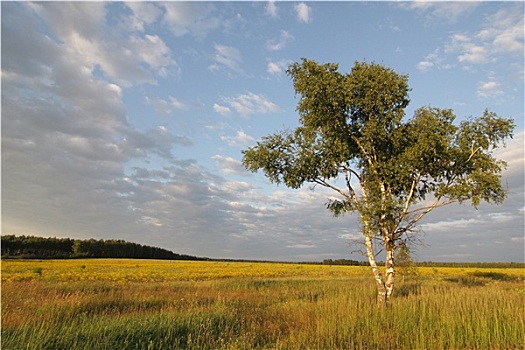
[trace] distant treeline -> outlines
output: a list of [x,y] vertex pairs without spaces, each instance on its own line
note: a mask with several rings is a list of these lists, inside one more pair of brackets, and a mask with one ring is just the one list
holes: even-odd
[[[1,258],[51,259],[88,258],[125,258],[148,259],[177,260],[221,261],[238,262],[269,262],[284,263],[281,261],[269,261],[238,259],[215,259],[178,254],[165,249],[137,244],[121,240],[97,240],[93,239],[83,240],[67,238],[48,238],[32,236],[1,235]],[[423,261],[425,262],[412,262],[415,267],[455,267],[496,268],[525,268],[525,262],[439,262]],[[344,259],[326,259],[321,262],[294,262],[294,264],[312,264],[358,266],[369,266],[367,261],[360,261]],[[378,262],[381,266],[384,262]]]
[[425,261],[423,262],[414,262],[414,265],[418,267],[455,267],[470,268],[468,267],[475,268],[521,268],[525,267],[525,263],[521,262],[439,262]]
[[84,240],[65,238],[47,238],[32,236],[1,235],[1,254],[2,258],[62,259],[63,258],[126,258],[149,259],[180,260],[209,260],[206,258],[201,258],[193,256],[177,254],[165,249],[132,243],[121,240],[98,240],[92,239]]
[[[446,267],[469,268],[525,268],[525,263],[521,262],[439,262],[425,261],[423,262],[411,262],[411,265],[415,267]],[[358,261],[343,259],[331,260],[333,259],[326,259],[321,263],[324,265],[337,265],[360,266],[369,266],[369,263],[366,261]],[[377,264],[380,266],[384,265],[384,262],[378,260]],[[402,266],[399,263],[398,266]]]
[[325,265],[337,265],[356,266],[369,266],[368,262],[344,259],[335,259],[337,260],[329,259],[325,259],[322,264]]

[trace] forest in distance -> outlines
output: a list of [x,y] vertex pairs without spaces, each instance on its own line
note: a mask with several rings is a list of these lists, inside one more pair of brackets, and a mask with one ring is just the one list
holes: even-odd
[[[9,234],[1,236],[1,259],[67,259],[90,258],[117,258],[173,260],[242,262],[275,262],[269,261],[242,259],[219,259],[193,256],[175,253],[166,249],[138,244],[121,240],[85,239],[85,240],[66,238],[31,236]],[[525,268],[525,262],[456,262],[410,261],[410,264],[420,267],[467,267],[490,268]],[[368,262],[341,258],[339,259],[325,259],[321,261],[292,262],[296,264],[311,264],[357,266],[368,266]],[[287,263],[282,261],[278,263]]]
[[86,258],[123,258],[146,259],[173,260],[209,260],[206,258],[202,258],[188,255],[178,254],[162,248],[148,246],[129,242],[122,240],[105,240],[87,239],[85,240],[65,238],[29,236],[1,235],[1,258],[51,259]]

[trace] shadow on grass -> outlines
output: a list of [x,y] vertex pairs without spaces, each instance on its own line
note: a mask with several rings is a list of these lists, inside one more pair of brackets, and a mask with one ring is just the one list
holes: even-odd
[[418,295],[420,292],[421,288],[419,283],[406,283],[408,284],[403,284],[396,289],[394,294],[398,297],[407,297],[410,295]]
[[510,282],[518,281],[521,279],[518,277],[509,275],[504,273],[496,272],[484,272],[476,271],[469,274],[446,278],[444,280],[455,283],[468,287],[472,287],[483,286],[487,283],[491,281],[495,281]]
[[457,277],[453,277],[445,278],[445,282],[446,281],[459,284],[466,287],[472,287],[483,286],[485,285],[485,281],[483,279],[477,278],[474,276],[455,276]]
[[479,271],[471,273],[472,276],[482,278],[488,279],[496,281],[513,281],[517,280],[517,278],[513,276],[508,275],[504,273],[494,272],[480,272]]

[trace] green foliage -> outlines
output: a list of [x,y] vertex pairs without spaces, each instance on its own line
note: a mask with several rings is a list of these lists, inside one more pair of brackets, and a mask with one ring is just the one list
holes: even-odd
[[397,268],[398,266],[397,272],[402,276],[404,281],[405,276],[417,276],[419,273],[417,267],[415,263],[412,259],[410,252],[406,244],[400,244],[396,250],[395,259]]
[[32,236],[1,235],[1,253],[2,257],[13,258],[36,258],[40,259],[75,258],[87,257],[92,258],[134,258],[157,259],[184,260],[206,260],[206,258],[200,258],[192,256],[177,254],[162,248],[153,247],[127,242],[123,240],[97,240],[93,239],[85,240],[76,240],[68,238],[47,238]]
[[[311,60],[304,59],[291,65],[288,71],[299,99],[297,109],[301,126],[292,131],[285,131],[264,137],[256,146],[243,151],[243,165],[253,172],[260,170],[274,183],[282,183],[291,188],[298,188],[308,182],[334,189],[340,196],[326,204],[335,216],[350,212],[358,212],[363,223],[365,235],[376,235],[382,237],[384,243],[397,241],[404,234],[411,231],[416,223],[434,208],[456,202],[471,201],[475,207],[482,201],[501,204],[506,194],[499,178],[506,162],[493,158],[492,151],[513,134],[514,120],[502,118],[487,110],[481,117],[469,119],[458,124],[452,110],[427,106],[417,109],[413,117],[406,119],[404,110],[409,104],[408,77],[375,63],[356,62],[348,74],[339,73],[337,64],[319,64]],[[435,201],[432,205],[425,204],[412,208],[429,197]]]
[[[292,131],[285,131],[264,137],[256,146],[244,151],[243,165],[253,172],[260,170],[274,183],[282,183],[291,188],[297,189],[306,183],[314,183],[334,190],[339,196],[328,201],[327,207],[336,216],[349,212],[357,212],[361,221],[366,253],[378,287],[378,302],[387,302],[392,294],[394,283],[394,251],[399,244],[408,239],[416,224],[435,208],[458,202],[470,201],[476,207],[483,201],[490,203],[501,203],[505,197],[505,191],[499,178],[506,164],[492,156],[492,151],[501,145],[506,138],[511,137],[514,127],[513,120],[501,118],[487,109],[482,116],[455,124],[456,117],[452,110],[425,106],[416,110],[413,117],[406,119],[404,110],[409,104],[408,77],[376,63],[356,62],[348,74],[339,73],[337,64],[329,63],[321,65],[311,60],[304,59],[289,66],[288,71],[299,99],[297,106],[300,126]],[[385,250],[385,277],[377,267],[375,243]]]
[[344,259],[335,259],[337,260],[329,259],[324,259],[322,264],[325,265],[334,265],[353,266],[363,266],[367,264],[363,263],[365,262],[352,260]]

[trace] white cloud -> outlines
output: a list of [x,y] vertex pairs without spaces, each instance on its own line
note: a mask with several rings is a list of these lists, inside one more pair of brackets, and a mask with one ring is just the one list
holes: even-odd
[[[215,165],[223,171],[223,173],[236,175],[247,176],[251,174],[246,170],[242,164],[242,162],[231,157],[227,157],[220,155],[215,155],[211,157],[215,161]],[[225,189],[234,190],[238,191],[239,189],[246,188],[252,189],[254,186],[244,182],[240,183],[236,182],[231,182],[224,186]]]
[[236,136],[221,136],[221,140],[227,142],[229,146],[236,147],[245,147],[251,144],[255,143],[255,139],[251,136],[247,134],[243,131],[242,130],[238,130],[235,135]]
[[[495,62],[507,61],[515,58],[522,61],[524,47],[523,43],[524,33],[523,29],[524,25],[524,20],[521,7],[517,6],[515,7],[506,7],[493,14],[487,15],[480,29],[470,33],[466,32],[450,34],[449,40],[443,47],[443,53],[454,56],[456,61],[465,66]],[[445,58],[433,59],[433,54],[441,49],[439,47],[418,64],[418,69],[423,71],[435,68],[441,68],[452,65],[444,63]],[[431,8],[438,6],[447,6],[452,5],[458,9],[462,7],[459,3],[426,3],[421,3],[415,2],[408,6]],[[469,9],[469,3],[465,3],[465,9]],[[523,67],[520,62],[519,67]]]
[[215,103],[213,106],[214,111],[224,116],[229,115],[232,113],[231,109],[226,106],[218,105],[220,104]]
[[426,60],[419,62],[417,66],[417,69],[422,71],[426,71],[433,67],[435,65],[432,61]]
[[475,45],[469,45],[464,47],[463,51],[465,52],[457,57],[459,62],[476,63],[483,63],[487,61],[487,51],[484,47]]
[[52,31],[51,35],[61,42],[69,57],[75,61],[79,67],[83,67],[90,72],[99,68],[116,82],[123,86],[128,87],[132,84],[149,83],[155,83],[155,76],[165,77],[171,74],[178,74],[180,70],[177,63],[171,56],[171,51],[159,36],[153,35],[144,35],[135,33],[131,35],[126,35],[110,28],[106,21],[107,8],[106,3],[86,2],[50,3],[32,3],[27,5],[47,23]]
[[186,104],[180,100],[172,96],[168,96],[168,100],[165,100],[158,97],[153,97],[151,98],[146,96],[145,98],[147,103],[151,104],[159,114],[166,116],[169,115],[178,110],[187,110],[188,108]]
[[269,50],[274,51],[282,50],[288,43],[289,42],[295,38],[287,31],[281,29],[279,38],[275,39],[268,40],[266,45]]
[[[141,110],[145,95],[160,113],[175,112],[189,105],[176,91],[186,82],[158,78],[175,73],[180,69],[171,50],[182,49],[175,54],[186,59],[185,67],[190,67],[189,58],[202,65],[196,48],[185,48],[186,39],[199,47],[212,43],[201,43],[180,36],[196,36],[198,41],[213,28],[227,28],[216,16],[218,4],[188,4],[189,8],[202,6],[203,12],[171,14],[173,23],[164,15],[165,3],[132,3],[133,13],[117,3],[6,3],[2,5],[2,232],[82,238],[113,238],[160,246],[182,253],[203,256],[238,258],[293,260],[350,257],[348,241],[357,235],[360,226],[354,215],[334,219],[324,205],[329,194],[318,187],[312,193],[307,187],[294,191],[270,186],[262,173],[252,174],[243,169],[237,148],[252,145],[256,140],[240,127],[250,132],[261,126],[241,119],[235,129],[225,123],[211,124],[225,118],[210,118],[207,112],[193,111],[176,122],[158,126],[158,118],[145,118]],[[453,254],[464,251],[457,248],[481,229],[480,239],[516,242],[499,251],[499,259],[524,260],[516,227],[523,226],[523,136],[521,132],[501,155],[510,164],[502,179],[509,189],[509,198],[501,206],[479,209],[480,216],[487,219],[480,224],[440,232],[432,249],[430,259],[443,252]],[[249,116],[259,113],[272,113],[281,109],[263,95],[248,92],[212,102],[214,112]],[[472,44],[483,47],[482,42],[492,42],[497,50],[489,52],[488,63],[503,56],[501,49],[516,57],[512,36],[480,31],[465,34]],[[193,131],[209,130],[210,139],[199,141],[204,143],[177,153],[182,146],[191,145],[192,139],[171,132],[172,125],[188,127]],[[459,206],[437,213],[435,222],[468,219],[479,212]],[[240,41],[258,29],[247,22],[240,31],[240,18],[227,34],[236,29]],[[190,158],[192,152],[215,164],[209,171],[194,159],[179,159],[181,153]],[[202,155],[211,144],[220,149],[232,144],[231,154]],[[267,62],[268,74],[281,74],[284,65],[275,59]],[[240,68],[242,59],[217,50],[217,54],[233,58],[233,67]],[[495,76],[483,83],[494,81],[506,88],[507,80]],[[427,57],[438,69],[448,62]],[[219,69],[231,70],[226,64],[213,61]],[[473,259],[486,258],[486,250],[476,254]],[[245,174],[251,181],[232,181]],[[236,6],[227,5],[219,13],[224,14]],[[465,53],[459,49],[451,54],[454,58]],[[444,56],[444,45],[437,53]],[[250,84],[265,83],[252,79]]]
[[287,248],[298,249],[309,249],[314,248],[317,246],[313,244],[305,244],[297,243],[299,244],[294,244],[286,245]]
[[476,37],[484,42],[487,42],[490,49],[496,52],[507,53],[512,53],[523,54],[524,44],[523,45],[524,31],[524,22],[523,11],[518,8],[513,9],[505,8],[492,15],[487,17],[486,24],[484,28],[476,34]]
[[436,49],[435,51],[425,56],[424,60],[420,61],[417,66],[417,69],[421,71],[426,71],[440,64],[442,60],[439,55],[439,49]]
[[162,77],[167,77],[172,73],[176,75],[180,73],[180,68],[171,56],[171,51],[161,38],[156,35],[146,35],[143,37],[131,37],[130,40],[132,46],[130,46],[141,60],[143,62],[147,64],[154,69],[157,74]]
[[[174,135],[167,127],[160,126],[144,131],[134,128],[128,121],[123,100],[123,88],[113,80],[145,82],[151,80],[151,72],[137,67],[149,65],[159,67],[168,64],[157,60],[158,56],[142,56],[135,46],[150,45],[148,49],[156,49],[159,42],[156,37],[140,37],[144,42],[109,31],[105,32],[104,15],[105,8],[97,3],[61,3],[15,4],[2,4],[2,18],[10,18],[2,24],[2,33],[8,40],[2,40],[2,70],[12,78],[2,82],[2,197],[11,205],[2,207],[2,227],[18,234],[81,236],[112,234],[116,238],[129,231],[128,241],[143,237],[132,235],[138,227],[143,232],[145,225],[161,228],[169,221],[152,203],[162,197],[161,192],[142,179],[125,175],[127,163],[135,161],[149,161],[152,157],[161,159],[168,164],[176,162],[171,149],[176,145],[188,145],[192,142],[186,137]],[[56,19],[66,18],[63,27],[54,28]],[[180,107],[176,98],[166,101],[174,107]],[[98,50],[97,54],[83,51],[89,48]],[[94,65],[104,72],[93,73]]]
[[219,27],[221,22],[218,18],[212,15],[215,10],[213,3],[193,2],[186,2],[173,1],[169,2],[157,3],[165,9],[163,21],[170,29],[173,34],[178,37],[187,34],[191,34],[202,38],[209,32]]
[[440,221],[438,222],[428,223],[420,225],[423,230],[430,231],[435,231],[440,232],[445,231],[449,231],[453,229],[466,228],[473,225],[479,224],[484,221],[481,217],[477,216],[476,218],[466,219],[462,218],[460,219]]
[[296,12],[297,18],[298,21],[304,23],[310,23],[311,21],[311,8],[303,2],[300,3],[295,5],[294,8]]
[[267,72],[271,74],[278,74],[282,73],[282,69],[280,65],[275,62],[273,62],[269,61],[267,67]]
[[158,218],[156,218],[148,216],[142,216],[138,222],[146,225],[150,225],[156,227],[162,227],[163,225]]
[[286,60],[281,60],[279,61],[268,61],[267,66],[267,72],[273,75],[279,75],[283,73],[286,70],[290,63],[290,61]]
[[130,30],[145,31],[144,26],[154,23],[162,14],[162,10],[154,3],[148,2],[140,2],[129,2],[125,3],[132,11],[132,15],[124,19],[124,21],[127,25]]
[[251,92],[237,96],[233,98],[224,98],[223,100],[230,105],[230,107],[243,116],[248,116],[254,114],[264,114],[276,112],[280,111],[280,108],[276,104],[272,102],[262,95],[258,95]]
[[501,84],[493,79],[489,79],[489,81],[484,82],[480,82],[478,86],[477,93],[480,98],[487,99],[499,97],[503,95],[504,94],[501,88]]
[[226,67],[235,72],[239,73],[243,72],[240,64],[242,61],[242,57],[241,53],[237,48],[229,46],[216,44],[214,45],[215,53],[213,58],[216,63],[208,67],[211,71],[215,71],[219,70],[221,65]]
[[483,63],[487,62],[488,58],[488,50],[483,46],[476,44],[472,42],[472,38],[467,35],[463,34],[453,34],[450,41],[445,48],[445,52],[450,53],[459,53],[456,59],[460,62],[471,63]]
[[473,11],[479,4],[478,2],[470,1],[461,1],[451,2],[445,1],[441,2],[421,1],[411,1],[409,2],[404,2],[399,4],[399,6],[409,9],[414,10],[418,13],[425,14],[429,20],[438,21],[456,22],[463,16]]
[[269,1],[268,1],[266,6],[265,9],[266,13],[271,17],[273,18],[277,18],[278,16],[278,9],[275,3],[275,1],[271,0]]

